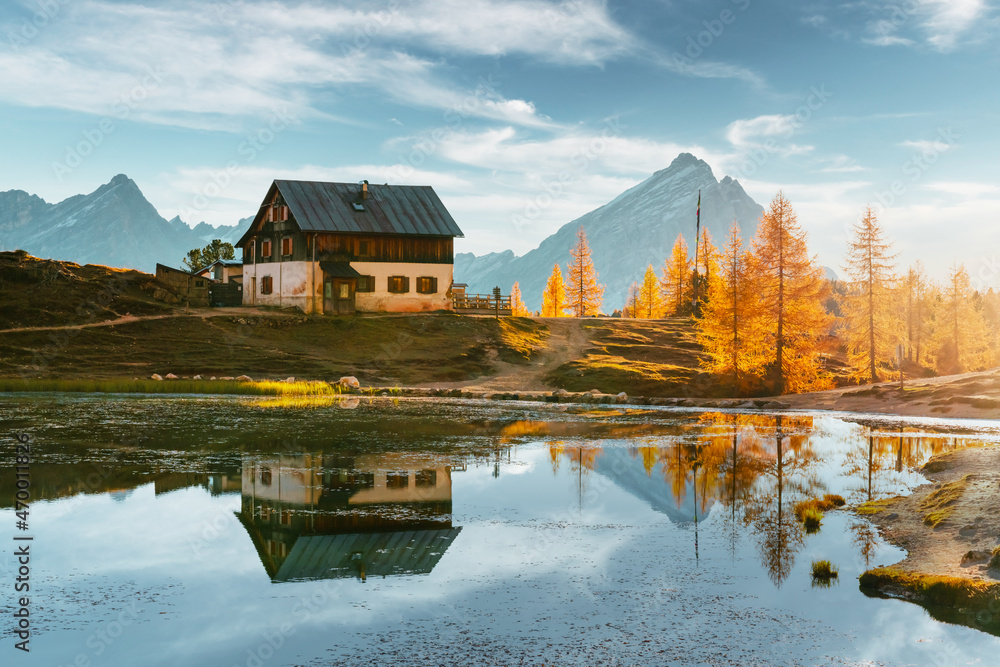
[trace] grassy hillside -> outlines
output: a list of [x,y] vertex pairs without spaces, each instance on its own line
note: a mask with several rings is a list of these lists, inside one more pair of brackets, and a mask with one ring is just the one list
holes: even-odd
[[0,377],[91,379],[148,378],[151,374],[212,377],[248,375],[256,379],[278,378],[335,379],[343,375],[355,375],[365,384],[423,386],[467,382],[503,372],[516,383],[528,381],[526,373],[544,386],[574,391],[599,390],[656,396],[711,396],[720,393],[712,378],[698,372],[700,352],[690,319],[647,321],[612,319],[553,319],[467,317],[444,313],[416,315],[306,316],[295,310],[231,309],[183,309],[153,299],[165,289],[153,276],[141,272],[37,259],[22,253],[0,253],[0,331]]
[[669,395],[684,396],[705,396],[722,395],[714,377],[698,372],[703,350],[695,337],[694,321],[690,318],[671,318],[663,320],[613,319],[583,320],[581,324],[591,344],[578,358],[563,364],[549,373],[546,379],[552,385],[572,391],[586,391],[595,387],[607,392],[657,396]]
[[155,300],[153,296],[162,287],[152,275],[134,270],[126,270],[94,265],[86,265],[35,258],[22,251],[0,252],[0,329],[19,327],[50,326],[96,322],[117,318],[126,314],[141,315],[168,313],[173,309],[165,303]]

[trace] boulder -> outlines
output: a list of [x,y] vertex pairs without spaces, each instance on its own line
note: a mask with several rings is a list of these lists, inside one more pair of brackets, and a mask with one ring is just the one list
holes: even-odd
[[236,376],[236,381],[245,382],[253,382],[252,378],[246,375],[242,375],[237,377]]
[[626,392],[621,392],[617,394],[615,398],[618,403],[626,403],[628,400],[628,396]]
[[192,380],[201,380],[203,379],[201,375],[196,375],[192,377]]
[[599,390],[595,388],[596,389],[592,389],[587,392],[588,393],[595,396],[600,394],[603,393]]
[[360,390],[360,384],[356,377],[352,376],[343,376],[338,380],[337,384],[340,388],[348,390]]
[[157,381],[162,381],[163,377],[158,374],[155,373],[151,375],[151,379]]
[[216,376],[212,376],[208,379],[211,381],[213,381],[217,380],[217,378]]
[[290,376],[283,381],[290,384],[291,384],[296,382],[296,378],[294,376]]
[[220,379],[223,381],[233,381],[235,378],[231,376],[222,376]]
[[179,377],[172,373],[168,373],[164,378],[164,379],[169,380],[177,380],[178,378]]
[[566,397],[571,394],[566,389],[560,388],[555,390],[550,394],[554,397]]

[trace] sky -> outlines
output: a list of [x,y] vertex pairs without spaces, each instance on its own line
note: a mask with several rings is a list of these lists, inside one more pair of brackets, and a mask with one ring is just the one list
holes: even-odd
[[4,0],[0,13],[0,190],[21,189],[53,202],[92,191],[120,172],[131,177],[163,217],[230,225],[254,212],[274,178],[432,185],[465,232],[455,250],[480,254],[508,249],[522,255],[564,224],[610,200],[688,151],[709,163],[718,179],[730,174],[763,206],[781,189],[790,200],[820,262],[841,268],[851,227],[871,204],[895,243],[902,268],[920,259],[939,280],[956,261],[966,265],[977,287],[1000,286],[1000,252],[996,244],[1000,206],[1000,14],[996,0],[645,0],[386,0],[341,2],[66,0]]

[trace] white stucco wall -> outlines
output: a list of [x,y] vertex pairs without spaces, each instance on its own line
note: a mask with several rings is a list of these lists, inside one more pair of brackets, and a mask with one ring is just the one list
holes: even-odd
[[[452,303],[447,293],[453,279],[453,264],[361,262],[352,262],[351,266],[362,275],[370,275],[374,277],[375,291],[368,293],[360,292],[356,294],[356,309],[362,312],[419,312],[445,309],[451,311]],[[388,293],[388,276],[405,276],[409,278],[409,293],[403,294]],[[438,292],[434,294],[420,294],[416,292],[418,277],[437,277]]]
[[[351,262],[351,266],[361,274],[374,276],[375,292],[356,292],[356,309],[361,312],[418,312],[452,309],[452,303],[447,293],[453,278],[453,264]],[[307,313],[321,313],[323,306],[323,273],[317,261],[315,265],[308,261],[292,261],[243,265],[244,305],[260,305],[284,307],[298,307]],[[405,276],[409,278],[409,292],[405,294],[388,293],[388,276]],[[417,277],[436,277],[438,290],[437,294],[418,294],[417,290]],[[265,276],[271,276],[273,281],[273,293],[266,295],[260,293],[261,279]],[[308,289],[312,278],[312,300]]]
[[[298,307],[308,313],[312,311],[309,286],[311,276],[315,274],[313,292],[316,296],[316,311],[321,310],[322,272],[317,264],[312,272],[313,263],[306,261],[287,261],[244,265],[243,276],[244,289],[243,294],[244,305],[259,305],[285,307]],[[261,294],[261,279],[266,276],[272,276],[272,294]],[[256,276],[255,289],[251,287]]]

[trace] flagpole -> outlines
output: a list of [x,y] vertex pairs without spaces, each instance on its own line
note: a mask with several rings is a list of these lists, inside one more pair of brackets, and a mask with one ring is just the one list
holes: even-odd
[[698,197],[698,201],[696,213],[696,245],[694,275],[693,298],[694,302],[693,309],[697,309],[698,295],[698,284],[697,280],[699,275],[699,258],[700,236],[700,206],[701,192],[699,188]]

